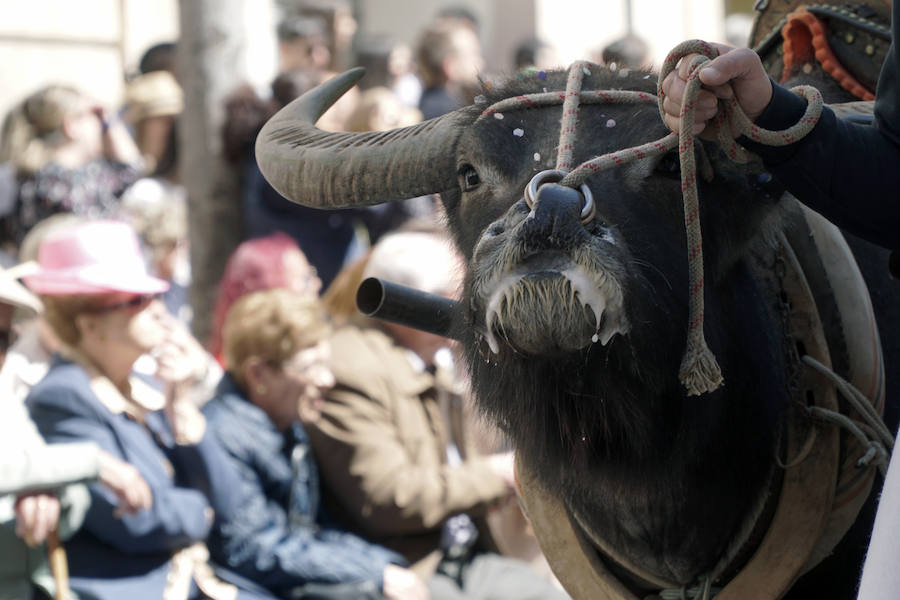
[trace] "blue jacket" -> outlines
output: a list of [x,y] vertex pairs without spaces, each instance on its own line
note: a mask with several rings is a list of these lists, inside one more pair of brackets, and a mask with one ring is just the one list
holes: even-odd
[[[97,482],[90,485],[91,504],[81,529],[66,544],[72,589],[84,595],[104,600],[160,600],[165,585],[173,552],[205,539],[213,524],[212,517],[219,521],[236,512],[235,496],[230,492],[237,487],[237,476],[221,448],[209,432],[197,445],[176,445],[167,420],[161,412],[148,413],[144,427],[123,413],[112,413],[92,391],[88,373],[78,365],[57,357],[45,378],[31,390],[26,403],[41,434],[51,443],[91,440],[111,454],[130,463],[138,469],[152,490],[153,507],[133,515],[115,516],[117,500],[110,490]],[[241,598],[257,596],[242,593]]]
[[220,383],[214,397],[203,409],[209,423],[240,472],[240,489],[235,489],[233,496],[242,498],[240,512],[230,520],[217,523],[209,542],[210,554],[221,564],[282,596],[295,596],[299,591],[324,590],[336,585],[331,592],[322,592],[324,597],[368,598],[380,596],[383,569],[389,564],[405,565],[406,561],[399,555],[349,533],[330,528],[321,506],[318,470],[304,429],[298,421],[286,432],[280,432],[262,410],[247,400],[232,378],[227,373]]

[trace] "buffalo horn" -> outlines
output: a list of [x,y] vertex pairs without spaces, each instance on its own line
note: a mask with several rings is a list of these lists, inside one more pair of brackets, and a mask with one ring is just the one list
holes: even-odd
[[258,135],[255,151],[260,170],[269,183],[284,197],[296,203],[323,209],[363,206],[416,197],[449,189],[456,184],[455,146],[461,130],[458,113],[452,113],[409,127],[382,132],[342,133],[326,132],[314,127],[317,119],[363,76],[364,68],[355,68],[317,86],[283,108],[266,123]]

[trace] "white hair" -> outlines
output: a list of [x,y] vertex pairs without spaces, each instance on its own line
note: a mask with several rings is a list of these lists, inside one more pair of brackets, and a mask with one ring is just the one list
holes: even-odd
[[459,255],[446,238],[432,233],[414,232],[396,232],[383,237],[374,247],[366,266],[364,273],[364,277],[377,277],[430,293],[445,294],[457,292],[462,280],[463,263]]

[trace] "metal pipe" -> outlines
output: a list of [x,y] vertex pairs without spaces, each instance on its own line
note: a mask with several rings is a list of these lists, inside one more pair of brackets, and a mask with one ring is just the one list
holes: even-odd
[[360,312],[367,316],[417,329],[452,339],[457,339],[452,333],[453,318],[458,306],[458,301],[422,291],[399,284],[373,277],[363,280],[358,289],[356,299]]

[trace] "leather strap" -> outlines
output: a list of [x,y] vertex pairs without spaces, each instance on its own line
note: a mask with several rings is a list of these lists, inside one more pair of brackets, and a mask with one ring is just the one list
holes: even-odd
[[[786,468],[781,494],[769,530],[747,564],[715,598],[719,600],[778,599],[802,575],[832,550],[854,520],[870,489],[873,469],[858,470],[849,466],[848,461],[860,454],[841,441],[841,434],[831,425],[812,423],[798,410],[789,420],[786,449]],[[638,600],[637,596],[607,569],[595,548],[559,499],[541,488],[533,472],[517,458],[516,465],[518,494],[550,566],[573,599]],[[868,330],[866,335],[845,336],[851,346],[851,382],[883,405],[883,367],[868,295],[857,279],[860,275],[840,233],[817,215],[807,213],[808,228],[800,227],[799,235],[813,238],[815,251],[821,253],[827,281],[839,291],[834,293],[845,331]],[[779,255],[784,268],[781,283],[792,308],[788,324],[791,337],[811,356],[830,366],[831,357],[813,291],[804,275],[804,263],[810,263],[810,248],[805,248],[800,261],[787,240],[783,237]],[[797,406],[812,404],[834,411],[840,407],[833,387],[808,369],[803,369],[795,396]],[[804,452],[805,456],[793,465],[791,460]],[[843,490],[836,501],[835,490]]]

